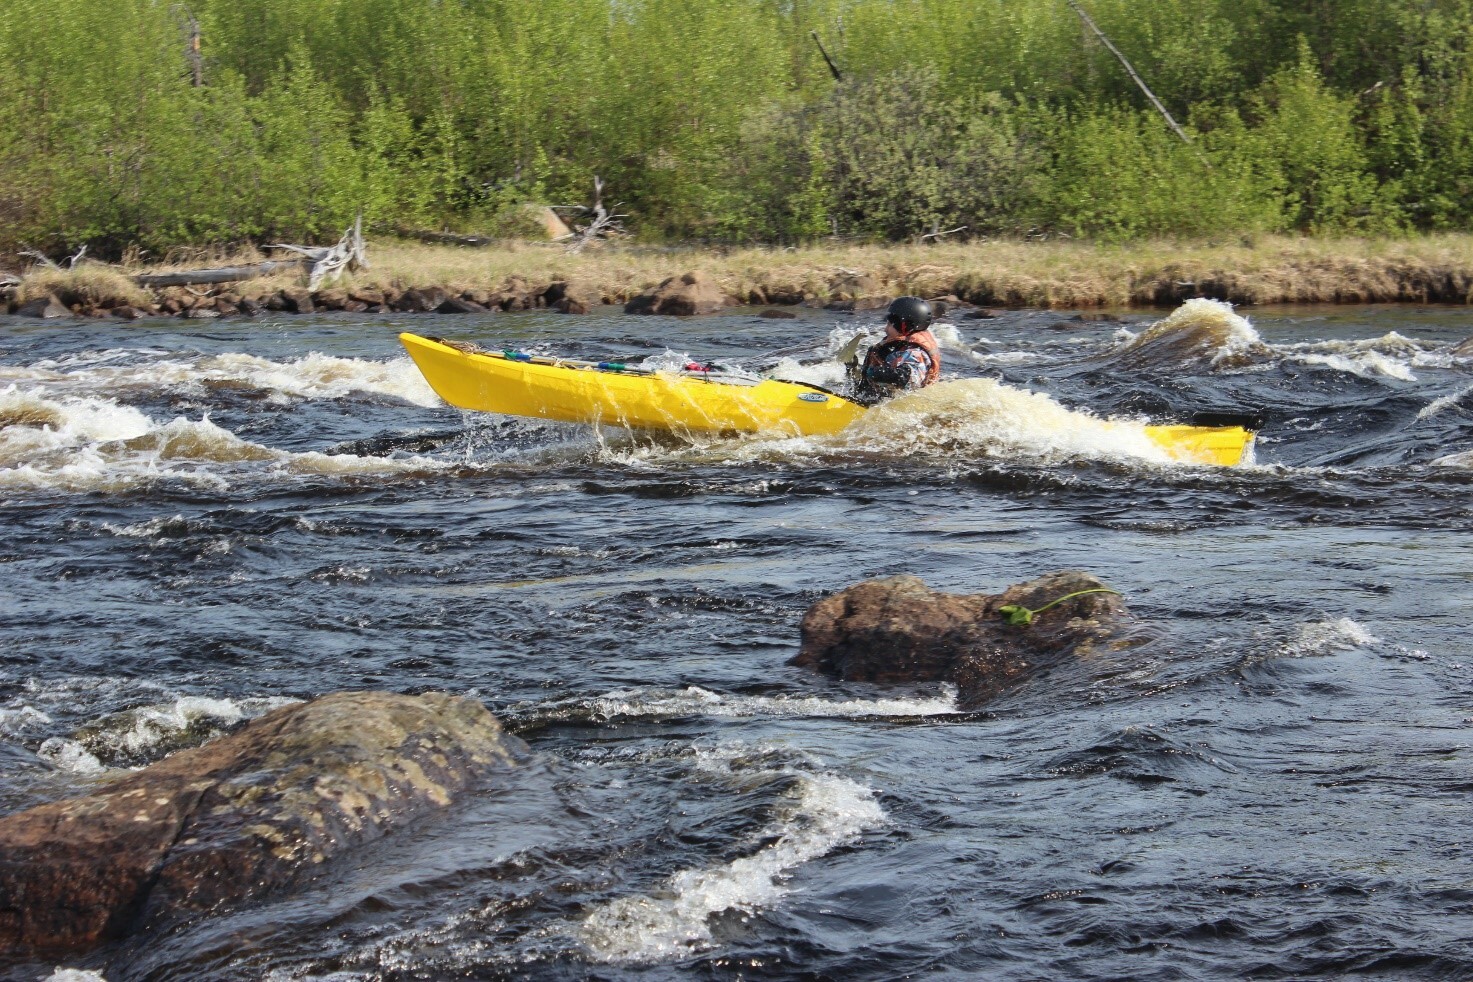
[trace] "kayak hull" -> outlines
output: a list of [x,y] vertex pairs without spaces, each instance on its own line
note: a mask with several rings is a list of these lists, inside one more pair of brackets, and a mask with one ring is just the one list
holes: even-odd
[[[561,362],[555,359],[528,360],[498,352],[468,351],[435,339],[404,333],[399,338],[435,393],[451,405],[463,409],[578,423],[691,433],[740,433],[773,432],[795,435],[826,435],[840,432],[865,413],[865,406],[815,387],[776,380],[727,380],[702,374],[632,370],[602,370],[587,363]],[[1145,427],[1147,436],[1173,457],[1184,462],[1222,466],[1238,465],[1254,434],[1241,426],[1158,425]]]
[[493,352],[468,353],[438,341],[406,333],[399,338],[437,395],[457,408],[580,423],[617,425],[630,428],[708,433],[788,432],[794,435],[835,434],[861,416],[865,407],[846,399],[803,384],[764,379],[749,385],[685,373],[610,371],[518,360]]

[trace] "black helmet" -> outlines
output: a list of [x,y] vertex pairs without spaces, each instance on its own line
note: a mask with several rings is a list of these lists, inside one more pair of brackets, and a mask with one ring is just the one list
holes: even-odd
[[930,328],[934,318],[932,307],[925,299],[913,296],[903,296],[893,300],[887,309],[886,322],[893,325],[903,334],[910,334]]

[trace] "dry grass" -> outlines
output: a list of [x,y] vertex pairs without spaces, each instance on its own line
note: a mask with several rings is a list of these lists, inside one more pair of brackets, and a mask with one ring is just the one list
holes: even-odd
[[138,286],[124,273],[114,268],[88,263],[84,263],[71,270],[36,268],[23,275],[16,293],[17,302],[23,303],[53,295],[66,305],[80,304],[84,306],[111,307],[127,304],[141,306],[149,302],[149,294]]
[[437,285],[456,289],[495,288],[517,275],[536,284],[568,279],[616,303],[671,275],[702,269],[734,296],[797,290],[821,300],[856,295],[953,295],[978,304],[1056,307],[1120,307],[1171,303],[1201,293],[1243,303],[1376,302],[1416,301],[1473,302],[1473,236],[1448,234],[1395,240],[1268,238],[1229,244],[1158,242],[1118,246],[1070,242],[993,242],[924,246],[821,246],[791,249],[697,249],[609,248],[572,256],[557,246],[517,244],[487,250],[392,242],[371,245],[374,268],[356,278],[361,284],[398,287]]
[[[621,302],[672,275],[700,269],[731,295],[752,303],[800,295],[818,300],[917,294],[930,297],[953,295],[978,305],[1074,308],[1167,305],[1200,294],[1242,303],[1473,302],[1473,234],[1448,234],[1382,240],[1268,237],[1225,244],[1163,241],[1127,245],[1007,241],[929,245],[824,245],[789,249],[765,248],[704,249],[613,246],[573,255],[557,245],[510,242],[493,248],[466,248],[387,239],[369,242],[373,268],[356,275],[349,286],[395,289],[437,286],[455,291],[500,289],[518,277],[535,286],[561,280],[571,283],[575,294],[592,301]],[[76,302],[99,303],[110,295],[137,304],[142,294],[117,270],[86,265],[75,272],[32,271],[21,288],[23,298],[64,292]],[[256,252],[196,252],[174,256],[148,271],[245,264],[266,258]],[[302,281],[289,272],[229,286],[230,291],[255,298]]]

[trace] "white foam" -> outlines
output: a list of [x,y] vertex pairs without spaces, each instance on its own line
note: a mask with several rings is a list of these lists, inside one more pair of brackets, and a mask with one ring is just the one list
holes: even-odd
[[865,831],[882,825],[886,819],[871,790],[846,778],[828,774],[799,774],[794,794],[773,823],[759,834],[759,841],[773,840],[755,853],[723,865],[677,872],[654,893],[618,899],[593,908],[578,927],[579,936],[595,961],[647,963],[690,954],[714,944],[709,918],[728,909],[750,912],[777,904],[788,892],[785,881],[794,869],[856,839]]
[[95,971],[57,967],[50,976],[40,982],[108,982],[100,972]]
[[717,693],[697,686],[690,686],[681,690],[633,689],[611,692],[581,704],[600,717],[639,716],[699,716],[733,718],[748,717],[861,717],[872,716],[911,717],[944,715],[958,712],[955,688],[947,686],[939,695],[929,698],[834,701],[802,696],[748,696]]
[[981,456],[1032,457],[1048,463],[1073,458],[1121,458],[1158,463],[1172,462],[1167,452],[1147,436],[1144,423],[1103,419],[1064,407],[1045,394],[1014,388],[990,379],[968,379],[945,382],[903,394],[872,409],[834,439],[855,448],[891,450],[973,460]]
[[117,717],[129,725],[110,729],[105,727],[95,731],[100,742],[91,748],[94,752],[102,746],[110,750],[136,755],[145,754],[153,748],[200,724],[223,727],[256,717],[280,707],[299,703],[298,699],[283,697],[264,697],[239,699],[181,696],[172,703],[140,707]]
[[1279,652],[1280,656],[1293,658],[1320,656],[1381,643],[1381,639],[1377,638],[1355,621],[1347,617],[1300,625],[1294,637],[1284,643]]
[[1365,378],[1370,378],[1378,375],[1403,381],[1417,381],[1408,365],[1376,351],[1365,351],[1352,356],[1344,353],[1306,353],[1295,355],[1291,360],[1306,365],[1317,365]]
[[[313,352],[296,359],[277,361],[251,354],[235,352],[189,358],[167,357],[167,352],[148,350],[112,350],[100,352],[85,352],[64,359],[40,362],[23,370],[25,379],[46,384],[49,389],[60,386],[94,395],[130,389],[156,389],[161,387],[197,393],[211,387],[228,386],[262,391],[277,403],[295,400],[334,400],[361,394],[390,396],[429,408],[442,405],[410,358],[403,356],[383,361],[340,357]],[[126,357],[127,364],[115,364]]]
[[29,729],[52,722],[52,717],[28,705],[21,704],[13,707],[0,708],[0,735],[15,736]]
[[57,770],[68,773],[81,774],[95,774],[108,770],[98,758],[76,741],[59,737],[51,737],[44,741],[37,751],[38,756],[49,763]]
[[1473,384],[1456,393],[1438,398],[1419,411],[1416,418],[1420,420],[1432,417],[1448,409],[1456,406],[1473,394]]
[[356,393],[392,396],[426,408],[443,405],[408,356],[381,361],[338,357],[313,352],[301,358],[278,362],[243,353],[229,353],[206,359],[199,367],[206,380],[224,380],[244,382],[283,396],[317,400],[334,400]]
[[1473,449],[1440,457],[1430,462],[1435,466],[1473,469]]
[[159,425],[137,410],[103,398],[52,397],[20,392],[12,387],[0,391],[0,421],[12,421],[0,431],[0,489],[121,490],[162,479],[172,479],[207,488],[227,489],[243,468],[270,475],[373,475],[444,469],[451,464],[417,456],[389,457],[284,451],[245,440],[210,420],[178,417]]

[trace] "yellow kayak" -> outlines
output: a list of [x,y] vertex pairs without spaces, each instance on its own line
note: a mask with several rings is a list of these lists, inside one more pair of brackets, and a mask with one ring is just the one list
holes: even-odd
[[[704,371],[657,371],[611,362],[586,362],[480,349],[476,346],[404,333],[399,338],[435,393],[451,405],[463,409],[562,421],[680,432],[723,433],[785,432],[794,435],[825,435],[839,432],[863,415],[867,407],[809,384]],[[1175,458],[1187,462],[1230,466],[1238,463],[1254,434],[1241,426],[1162,425],[1145,427],[1148,436]]]

